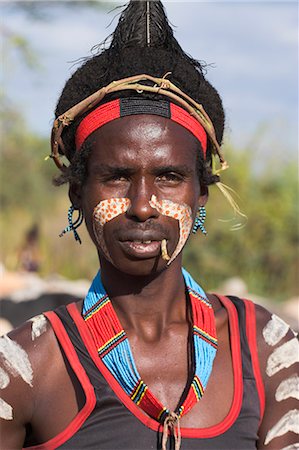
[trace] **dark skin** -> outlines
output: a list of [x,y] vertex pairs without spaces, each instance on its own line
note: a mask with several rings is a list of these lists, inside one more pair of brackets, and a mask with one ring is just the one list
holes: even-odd
[[[159,198],[189,205],[195,218],[197,207],[207,202],[207,188],[200,185],[196,170],[196,154],[199,144],[188,131],[167,119],[155,116],[131,116],[111,122],[95,132],[91,138],[95,143],[88,164],[88,175],[83,187],[73,185],[70,189],[70,196],[74,205],[83,209],[86,225],[99,254],[103,282],[121,322],[128,336],[139,373],[156,397],[171,410],[175,409],[188,380],[188,338],[190,323],[181,268],[182,258],[181,253],[168,268],[159,253],[153,256],[145,253],[131,253],[123,243],[128,235],[128,230],[140,238],[140,234],[152,233],[154,239],[166,238],[168,242],[168,252],[172,255],[178,240],[178,221],[162,215],[148,204],[153,193]],[[27,430],[28,444],[37,444],[49,440],[64,429],[83,406],[84,400],[80,387],[69,366],[63,358],[51,326],[34,342],[31,338],[31,324],[27,323],[11,333],[10,337],[21,345],[28,353],[34,375],[33,389],[19,377],[11,379],[9,386],[3,392],[5,401],[13,407],[14,420],[3,420],[1,437],[5,450],[22,448]],[[215,314],[219,347],[205,395],[181,421],[181,427],[201,428],[215,425],[225,418],[229,411],[233,397],[234,387],[227,312],[215,295],[210,297]],[[265,447],[263,443],[266,433],[286,411],[295,407],[292,399],[280,404],[276,403],[274,395],[278,383],[295,372],[294,366],[282,371],[270,380],[265,373],[266,361],[273,349],[266,345],[262,337],[262,329],[271,317],[264,309],[258,307],[258,321],[257,325],[260,359],[267,395],[267,411],[259,432],[260,440],[258,448],[272,450],[286,446],[295,441],[296,436],[292,433],[285,434]],[[127,212],[107,223],[104,228],[104,235],[113,263],[107,260],[95,238],[92,225],[92,211],[101,200],[114,197],[128,197],[131,201],[131,206]],[[293,337],[290,331],[284,341]],[[275,409],[274,416],[269,413]]]

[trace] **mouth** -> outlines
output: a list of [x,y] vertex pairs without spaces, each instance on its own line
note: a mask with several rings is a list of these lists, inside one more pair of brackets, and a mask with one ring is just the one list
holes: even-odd
[[122,248],[125,253],[133,257],[138,258],[144,259],[156,257],[161,254],[161,240],[153,240],[149,239],[143,240],[135,239],[137,240],[131,240],[119,241]]

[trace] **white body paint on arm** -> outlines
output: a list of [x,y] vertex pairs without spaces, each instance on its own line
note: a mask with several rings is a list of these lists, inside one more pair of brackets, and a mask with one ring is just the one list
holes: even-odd
[[7,403],[2,399],[0,397],[0,417],[6,420],[12,420],[13,418],[13,408]]
[[295,450],[299,449],[299,443],[294,443],[296,444],[292,444],[288,446],[283,448],[282,450]]
[[270,442],[275,438],[283,435],[289,432],[293,432],[299,435],[299,410],[296,409],[288,411],[272,428],[271,428],[267,434],[264,444],[266,445]]
[[266,325],[263,330],[263,336],[265,340],[265,341],[268,345],[273,346],[277,344],[287,333],[289,329],[289,325],[277,316],[274,313],[271,317],[271,319]]
[[32,322],[32,326],[31,333],[32,340],[34,340],[40,336],[46,331],[47,327],[47,321],[46,317],[42,314],[39,315],[34,317],[29,320]]
[[276,401],[281,401],[290,398],[294,398],[299,400],[299,379],[298,374],[294,376],[289,378],[282,381],[279,385],[276,391],[275,396]]
[[3,357],[3,361],[6,368],[14,377],[19,376],[28,384],[32,387],[33,373],[29,358],[25,350],[17,343],[9,338],[9,337],[5,335],[0,338],[0,353]]
[[10,381],[9,376],[0,366],[0,389],[5,389],[8,385]]
[[281,370],[289,367],[299,361],[299,346],[297,338],[293,338],[279,347],[275,349],[268,359],[267,364],[266,372],[269,377],[273,376],[275,374]]

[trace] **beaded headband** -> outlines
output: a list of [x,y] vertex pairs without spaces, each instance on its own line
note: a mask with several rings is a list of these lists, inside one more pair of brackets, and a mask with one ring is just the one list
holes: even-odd
[[117,99],[100,106],[94,110],[83,119],[79,125],[76,132],[76,151],[80,150],[84,142],[90,134],[107,123],[118,118],[132,115],[145,114],[157,115],[168,118],[184,127],[192,133],[200,142],[204,156],[206,156],[207,140],[207,136],[205,131],[201,124],[184,109],[172,103],[162,100],[148,99],[141,97],[130,97],[126,98]]
[[[97,91],[68,110],[54,121],[51,139],[51,157],[59,169],[63,171],[67,170],[67,166],[61,161],[61,155],[65,155],[65,149],[62,137],[64,127],[71,125],[73,121],[92,109],[101,102],[104,97],[109,94],[126,90],[132,90],[140,94],[147,92],[158,94],[167,97],[171,99],[182,108],[188,112],[191,117],[198,121],[206,133],[211,144],[212,158],[212,172],[216,174],[229,167],[223,156],[216,138],[215,130],[211,120],[205,111],[202,105],[196,102],[166,78],[167,74],[162,78],[157,78],[146,74],[142,74],[115,81]],[[218,156],[220,163],[220,169],[216,170],[215,156]],[[145,80],[148,84],[142,84]]]

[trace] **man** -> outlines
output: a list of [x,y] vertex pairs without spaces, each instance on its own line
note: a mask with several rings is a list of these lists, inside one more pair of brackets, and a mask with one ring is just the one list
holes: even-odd
[[[63,232],[71,231],[80,240],[77,230],[83,219],[98,252],[101,271],[95,278],[88,294],[83,301],[34,318],[2,339],[0,348],[3,364],[0,374],[3,397],[1,405],[3,449],[27,448],[44,449],[60,448],[129,449],[181,448],[186,449],[293,449],[298,431],[298,412],[296,405],[298,378],[295,371],[299,343],[284,322],[248,301],[206,294],[182,267],[182,250],[191,232],[199,230],[204,234],[205,205],[208,199],[208,185],[219,181],[219,171],[214,167],[217,156],[223,169],[227,166],[220,150],[224,123],[224,113],[219,95],[204,77],[200,65],[184,53],[174,38],[160,2],[131,2],[119,20],[110,48],[85,63],[66,84],[58,104],[52,138],[52,157],[63,173],[56,182],[69,182],[71,206],[68,217],[70,223]],[[60,160],[61,153],[68,158],[71,164],[67,168]]]

